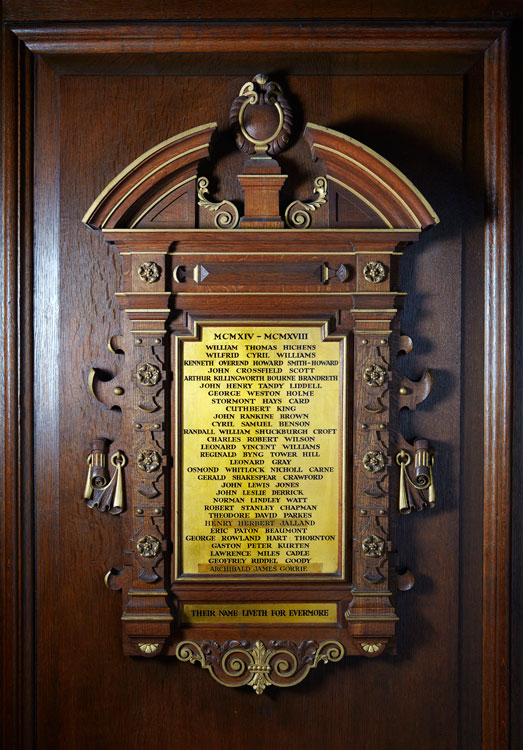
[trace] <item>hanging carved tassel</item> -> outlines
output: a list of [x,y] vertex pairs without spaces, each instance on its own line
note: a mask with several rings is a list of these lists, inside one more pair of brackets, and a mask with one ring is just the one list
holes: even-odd
[[92,508],[91,503],[96,502],[93,498],[93,492],[100,490],[107,486],[109,480],[109,476],[107,468],[107,458],[109,442],[106,438],[96,438],[90,443],[91,448],[87,459],[88,467],[87,479],[84,491],[84,498]]
[[407,514],[411,511],[407,494],[406,467],[410,462],[410,456],[404,451],[400,451],[396,457],[396,461],[400,468],[399,493],[399,509],[400,513]]
[[435,493],[432,472],[432,468],[434,461],[433,457],[429,454],[427,440],[418,440],[414,442],[415,452],[415,481],[411,478],[407,468],[411,462],[411,455],[402,449],[396,456],[396,461],[400,468],[399,493],[399,512],[406,515],[413,510],[419,511],[426,507],[435,507]]
[[96,496],[88,503],[89,507],[97,508],[101,512],[107,511],[112,514],[120,514],[123,510],[123,484],[122,469],[126,462],[126,458],[122,452],[118,451],[111,457],[111,464],[116,468],[110,481],[105,487],[101,493],[96,493]]
[[126,458],[122,452],[118,451],[111,458],[111,463],[116,469],[114,477],[116,474],[116,482],[113,502],[108,511],[112,514],[120,514],[124,509],[123,486],[123,468],[126,463]]
[[87,459],[88,469],[86,484],[84,491],[83,498],[87,501],[91,499],[93,491],[92,484],[92,463],[93,459],[90,453]]
[[430,508],[434,508],[436,503],[436,496],[433,477],[433,473],[434,457],[432,456],[430,460],[429,469],[430,479],[430,483],[428,497],[428,504]]
[[123,481],[123,468],[128,461],[121,451],[117,451],[111,458],[111,463],[115,469],[113,475],[110,479],[107,465],[109,441],[105,438],[95,438],[91,443],[91,450],[87,459],[88,467],[88,472],[84,495],[88,507],[97,509],[102,512],[107,510],[114,515],[122,512],[124,508]]
[[405,469],[407,498],[408,498],[409,513],[413,510],[419,511],[423,509],[423,504],[422,500],[417,493],[413,493],[412,488],[412,482],[408,473],[407,469]]
[[95,508],[101,512],[105,511],[109,508],[112,501],[116,479],[116,472],[115,472],[107,485],[99,492],[95,492],[91,500],[87,503],[90,508]]
[[417,440],[414,442],[415,454],[415,488],[428,489],[431,481],[430,476],[430,470],[429,466],[430,460],[430,456],[428,450],[428,441],[424,440]]

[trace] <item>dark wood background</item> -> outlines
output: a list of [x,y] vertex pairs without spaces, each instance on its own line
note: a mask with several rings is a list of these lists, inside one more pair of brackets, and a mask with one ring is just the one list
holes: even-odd
[[[8,115],[10,95],[30,123],[34,109],[29,93],[19,96],[11,75],[17,56],[29,81],[35,64],[34,144],[29,127],[17,163],[28,203],[34,154],[34,262],[27,260],[20,279],[26,314],[35,317],[34,335],[28,330],[19,366],[28,383],[33,377],[31,350],[35,352],[34,389],[26,388],[18,413],[22,420],[35,404],[35,514],[6,515],[2,533],[36,553],[21,564],[23,587],[18,598],[7,587],[5,602],[22,608],[6,620],[4,655],[6,691],[4,730],[26,747],[37,747],[134,748],[152,745],[241,748],[254,744],[286,747],[341,748],[352,743],[363,748],[467,748],[480,746],[482,734],[483,564],[483,238],[484,234],[482,57],[480,53],[319,51],[305,55],[278,48],[268,33],[269,53],[224,51],[145,54],[72,54],[53,49],[31,59],[24,44],[18,50],[8,30],[4,61]],[[216,119],[224,130],[229,106],[242,83],[260,70],[271,73],[292,96],[299,128],[309,120],[343,131],[375,149],[404,171],[434,206],[442,223],[407,252],[402,262],[402,288],[410,292],[401,329],[413,337],[416,350],[403,361],[406,374],[414,378],[430,366],[436,376],[433,396],[405,421],[405,437],[427,436],[437,449],[438,510],[398,520],[399,560],[418,576],[414,591],[399,595],[398,656],[369,661],[355,658],[314,670],[302,685],[286,690],[271,689],[260,698],[248,689],[230,690],[218,685],[201,668],[166,659],[142,660],[120,655],[120,595],[103,588],[103,573],[120,560],[118,519],[92,514],[81,502],[88,439],[99,434],[116,435],[119,417],[92,401],[85,384],[90,366],[111,368],[114,358],[105,347],[108,336],[118,332],[118,315],[113,297],[120,273],[116,253],[80,223],[84,212],[106,183],[141,152],[179,131]],[[5,19],[15,26],[35,21],[187,18],[188,7],[133,3],[105,6],[33,2],[4,3]],[[496,19],[518,11],[514,4],[451,5],[423,3],[427,17]],[[232,177],[240,165],[225,136],[215,167],[220,197],[240,197]],[[292,188],[302,193],[310,169],[304,144],[297,143],[281,158]],[[369,18],[368,3],[328,5],[324,16]],[[6,463],[6,485],[16,480],[23,498],[33,497],[32,475]],[[520,688],[514,669],[512,746],[521,745]],[[16,230],[28,247],[33,239],[33,217],[26,212]],[[381,17],[408,19],[405,3],[386,3]],[[483,725],[483,747],[497,747],[506,734]],[[519,557],[515,557],[515,615],[521,616]],[[31,433],[24,431],[17,450],[24,460],[32,452]],[[199,17],[211,17],[215,10],[205,3],[198,8]],[[310,19],[319,13],[305,3],[299,15]],[[512,59],[514,77],[521,68],[516,45]],[[222,17],[236,17],[235,4],[229,2]],[[515,173],[516,202],[521,198],[519,168]],[[519,127],[519,98],[515,96],[515,127]],[[283,9],[270,8],[266,16],[281,17]],[[521,516],[514,516],[514,532],[521,529]],[[514,638],[515,667],[521,654]],[[25,679],[13,682],[17,666]],[[14,659],[8,648],[21,644]],[[514,164],[522,160],[516,144]]]

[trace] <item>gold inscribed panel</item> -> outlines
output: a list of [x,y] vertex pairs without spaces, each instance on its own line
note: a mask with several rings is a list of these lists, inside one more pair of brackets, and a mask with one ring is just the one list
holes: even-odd
[[188,624],[269,623],[273,624],[294,623],[336,624],[337,620],[337,604],[332,602],[326,603],[282,603],[278,602],[260,603],[211,603],[183,605],[183,623]]
[[181,340],[180,347],[181,370],[180,399],[179,511],[180,575],[213,578],[247,577],[342,576],[344,497],[345,338],[325,338],[322,324],[268,325],[220,325],[207,323],[199,326],[199,340]]

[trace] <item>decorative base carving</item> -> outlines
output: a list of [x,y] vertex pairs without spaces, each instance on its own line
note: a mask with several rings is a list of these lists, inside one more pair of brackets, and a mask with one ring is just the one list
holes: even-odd
[[316,667],[321,662],[338,662],[344,657],[344,646],[337,641],[329,640],[319,644],[314,641],[304,641],[298,645],[291,641],[270,641],[267,648],[262,641],[256,641],[251,648],[249,641],[228,641],[222,644],[214,641],[204,641],[200,644],[190,641],[182,641],[177,645],[176,656],[180,661],[200,662],[202,668],[208,669],[212,677],[219,683],[228,687],[252,686],[259,696],[267,686],[288,687],[298,684],[305,678],[311,669]]
[[139,643],[138,645],[141,652],[145,655],[154,655],[159,648],[160,644],[151,642],[146,642],[144,643]]
[[378,657],[385,649],[386,643],[378,642],[361,642],[359,645],[364,655],[370,658]]

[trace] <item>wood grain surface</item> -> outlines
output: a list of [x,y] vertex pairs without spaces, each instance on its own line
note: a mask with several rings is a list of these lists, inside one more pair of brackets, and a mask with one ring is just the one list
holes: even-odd
[[[488,747],[502,746],[508,733],[509,721],[509,705],[508,701],[510,652],[509,630],[510,592],[503,583],[510,579],[511,555],[511,505],[510,500],[512,485],[511,458],[505,448],[512,443],[512,421],[511,417],[512,389],[510,373],[512,368],[512,332],[511,255],[499,250],[511,246],[512,223],[510,213],[511,189],[509,122],[507,36],[505,32],[488,50],[485,61],[485,93],[486,101],[485,132],[485,172],[487,220],[485,230],[485,298],[489,301],[485,321],[485,349],[490,352],[489,363],[485,370],[485,465],[493,468],[485,474],[483,524],[484,530],[483,599],[494,603],[489,613],[484,607],[483,622],[483,684],[496,691],[493,697],[483,690],[483,741]],[[505,503],[499,504],[493,499],[508,498]]]
[[[35,407],[37,611],[37,747],[111,748],[171,744],[200,747],[212,740],[215,748],[278,743],[291,750],[302,746],[340,748],[349,743],[365,748],[450,748],[479,746],[483,730],[483,748],[508,748],[508,546],[510,434],[507,430],[510,392],[498,390],[507,377],[508,347],[507,228],[503,202],[495,207],[483,250],[483,132],[481,56],[466,72],[414,75],[358,75],[357,67],[340,75],[282,75],[281,82],[296,99],[299,128],[309,120],[341,130],[377,150],[408,175],[436,209],[442,221],[402,259],[402,289],[409,291],[401,328],[413,338],[416,348],[400,365],[414,379],[428,366],[435,372],[434,397],[403,422],[405,437],[428,436],[437,449],[438,512],[400,519],[397,537],[398,563],[412,568],[418,581],[412,593],[398,593],[398,655],[367,661],[353,658],[312,671],[304,684],[256,697],[251,691],[222,689],[199,667],[168,660],[136,660],[120,654],[120,595],[103,588],[103,573],[119,561],[120,539],[117,519],[91,513],[80,502],[88,440],[98,434],[117,437],[120,416],[95,403],[85,388],[90,365],[112,370],[115,360],[104,344],[120,327],[115,297],[120,269],[116,251],[80,223],[83,214],[99,191],[126,165],[150,147],[180,131],[216,119],[222,132],[227,126],[228,105],[254,70],[218,76],[217,60],[229,65],[225,46],[197,76],[124,75],[90,75],[88,60],[76,59],[83,75],[58,75],[56,60],[39,59],[36,75],[35,163],[34,342],[30,340],[32,307],[24,306],[22,318],[12,314],[20,297],[30,300],[31,142],[26,136],[14,149],[16,131],[30,133],[32,59],[8,32],[4,46],[4,116],[10,138],[4,145],[5,212],[22,219],[6,224],[9,287],[4,308],[9,317],[5,384],[10,428],[4,446],[7,513],[4,517],[6,598],[4,678],[6,689],[4,733],[7,746],[33,746],[31,703],[32,628],[31,393],[31,345],[35,353]],[[497,41],[485,61],[486,125],[488,195],[507,202],[506,161],[505,41]],[[218,198],[242,198],[235,177],[241,157],[231,146],[218,153],[214,168]],[[312,176],[304,145],[295,142],[288,154],[289,195],[306,196]],[[77,20],[79,11],[69,2],[61,17],[53,4],[5,4],[11,20],[28,21],[39,13],[51,20]],[[488,360],[484,410],[482,366],[485,342],[497,341],[495,367]],[[483,326],[483,278],[496,301]],[[485,524],[476,478],[486,467]],[[462,47],[486,46],[484,29]],[[483,458],[483,421],[490,447]],[[19,174],[26,193],[19,196],[16,187]],[[484,529],[487,555],[480,556]],[[477,592],[483,581],[485,607]],[[435,72],[441,55],[432,52]],[[104,14],[92,3],[93,18]],[[16,67],[23,71],[19,89]]]
[[[243,81],[239,78],[97,78],[62,77],[60,95],[61,227],[61,337],[70,355],[60,359],[61,402],[68,404],[60,419],[61,438],[69,447],[69,455],[62,458],[60,490],[63,499],[78,495],[78,476],[83,476],[85,440],[96,433],[114,436],[116,418],[93,404],[80,375],[92,362],[109,368],[111,356],[103,354],[104,341],[114,330],[115,256],[109,247],[80,223],[83,209],[116,172],[149,147],[183,129],[208,121],[211,111],[222,131],[227,126],[228,106],[221,108],[214,103],[231,101]],[[389,79],[353,76],[349,79],[290,78],[285,87],[299,97],[304,121],[325,122],[364,140],[404,169],[442,214],[441,227],[404,258],[406,289],[415,288],[417,299],[408,300],[403,324],[421,351],[411,372],[437,362],[437,371],[453,373],[451,383],[436,383],[436,407],[414,417],[416,434],[430,435],[438,449],[438,476],[458,477],[460,448],[459,424],[460,298],[460,233],[455,208],[460,196],[451,190],[450,165],[460,161],[462,81],[455,77]],[[386,701],[397,717],[407,742],[423,731],[428,738],[447,717],[446,745],[451,748],[457,737],[458,666],[457,649],[458,553],[459,503],[451,485],[442,480],[440,513],[400,524],[398,547],[406,564],[415,570],[420,585],[415,599],[397,604],[403,612],[399,638],[399,666],[386,656],[375,671],[346,659],[343,668],[326,668],[306,686],[272,695],[267,720],[255,730],[259,742],[267,742],[277,726],[287,746],[298,747],[306,730],[312,747],[321,745],[326,725],[312,721],[304,724],[302,714],[308,698],[315,701],[319,716],[340,689],[345,710],[340,732],[361,744],[369,743],[369,724],[356,725],[353,719],[367,710],[368,690],[379,704]],[[81,598],[72,586],[60,586],[40,609],[41,622],[58,625],[53,613],[57,602],[61,615],[59,627],[87,644],[97,643],[97,652],[82,648],[75,667],[85,678],[77,683],[68,664],[67,650],[56,655],[61,676],[69,681],[69,690],[59,689],[61,716],[77,716],[71,723],[61,718],[58,725],[66,743],[75,743],[79,705],[85,718],[97,709],[101,722],[82,726],[93,745],[100,740],[91,733],[105,726],[103,740],[109,746],[131,721],[132,742],[161,741],[160,727],[164,701],[177,706],[189,684],[211,708],[217,736],[226,741],[227,716],[247,697],[218,687],[199,668],[173,662],[140,664],[120,656],[117,608],[120,596],[100,589],[103,572],[122,559],[114,548],[120,531],[112,518],[95,518],[81,505],[63,500],[58,505],[61,540],[58,566],[73,580],[83,580]],[[218,197],[242,198],[235,176],[243,156],[232,150],[217,161],[215,174],[220,188]],[[124,701],[129,711],[103,719],[104,707],[97,705],[99,692],[111,691],[111,682],[127,685]],[[184,700],[186,728],[178,727],[197,746],[205,741],[205,726],[197,721],[199,701]],[[310,163],[306,150],[298,144],[285,155],[291,180],[305,182]],[[253,741],[249,721],[239,721],[228,741],[236,748]],[[144,696],[131,686],[140,673],[148,686],[147,723],[136,722]],[[372,724],[376,739],[385,731],[386,717],[376,715]],[[48,721],[39,728],[49,743],[53,737],[53,723]],[[390,686],[398,681],[410,695],[406,702],[400,688],[391,698]],[[265,308],[264,299],[249,299],[250,312]],[[82,154],[82,179],[77,179],[77,154]],[[74,602],[98,602],[84,612]],[[442,273],[447,280],[443,305],[440,286]],[[41,715],[51,715],[42,692]],[[424,694],[428,687],[435,698],[427,707]],[[103,642],[92,637],[101,627],[106,634]],[[197,301],[184,300],[185,306],[197,311]],[[150,699],[162,684],[163,699]],[[445,134],[437,119],[445,112]],[[91,679],[97,683],[97,690],[85,690]],[[127,118],[129,102],[134,102],[132,119]],[[326,739],[335,747],[337,731]],[[92,667],[102,657],[105,669]],[[77,427],[88,425],[89,435]],[[378,124],[387,121],[387,133]],[[437,677],[432,665],[440,663]],[[427,630],[439,636],[427,638]],[[46,546],[48,535],[40,535]]]
[[127,2],[115,0],[109,6],[101,0],[94,0],[87,4],[81,0],[68,0],[67,4],[54,0],[4,0],[3,7],[4,18],[9,21],[26,20],[43,21],[112,20],[116,21],[127,18],[138,20],[190,19],[207,21],[219,18],[233,20],[240,18],[263,19],[294,18],[302,20],[315,19],[346,19],[382,21],[426,18],[438,20],[477,19],[503,19],[520,15],[521,9],[518,0],[472,0],[468,2],[425,0],[419,4],[412,4],[404,0],[379,0],[372,2],[368,0],[334,0],[326,7],[309,0],[288,7],[273,0],[269,0],[262,6],[248,6],[238,0],[229,0],[218,7],[210,0],[202,0],[196,5],[186,0],[182,0],[173,5],[166,0],[131,0]]

